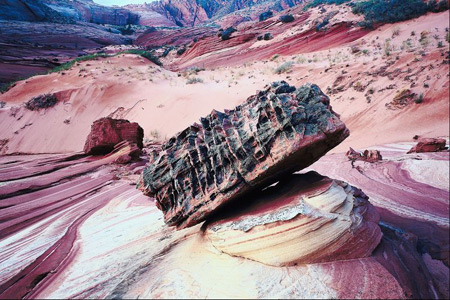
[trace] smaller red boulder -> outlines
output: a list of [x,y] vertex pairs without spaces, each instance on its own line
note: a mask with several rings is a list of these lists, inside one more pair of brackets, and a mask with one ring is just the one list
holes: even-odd
[[84,148],[84,152],[87,154],[96,155],[102,155],[107,154],[114,150],[115,146],[123,141],[127,141],[136,145],[139,149],[143,149],[143,140],[144,132],[138,123],[132,123],[127,120],[122,119],[102,118],[95,121],[91,127],[91,131],[86,140]]
[[407,153],[413,153],[432,152],[437,152],[439,151],[446,150],[446,140],[444,139],[432,138],[423,138],[418,141],[417,145],[411,148]]

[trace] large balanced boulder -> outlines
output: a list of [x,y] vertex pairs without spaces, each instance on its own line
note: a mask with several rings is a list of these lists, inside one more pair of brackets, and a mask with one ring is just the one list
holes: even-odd
[[129,143],[134,144],[140,149],[142,149],[144,132],[138,123],[132,123],[127,120],[121,119],[114,119],[107,117],[95,121],[91,127],[91,131],[86,140],[84,148],[85,153],[93,155],[101,155],[106,154],[112,151],[116,145],[124,141],[128,141]]
[[252,194],[245,197],[246,207],[233,207],[216,216],[217,221],[211,220],[207,227],[206,234],[216,249],[233,256],[238,256],[261,262],[267,265],[280,266],[309,263],[319,263],[340,260],[345,260],[368,257],[380,242],[382,234],[378,224],[380,217],[375,208],[369,203],[368,198],[362,191],[344,182],[324,177],[315,172],[309,172],[305,174],[295,174],[280,181],[277,185]]
[[331,109],[329,99],[316,84],[306,84],[297,89],[284,82],[275,82],[260,91],[232,110],[227,110],[223,113],[214,110],[211,114],[201,119],[201,123],[192,125],[179,133],[162,146],[162,150],[156,158],[152,159],[142,175],[138,186],[145,194],[156,197],[157,207],[163,211],[165,223],[183,228],[194,225],[202,221],[218,207],[232,201],[249,192],[274,182],[283,176],[302,169],[312,164],[347,137],[349,132],[345,125]]

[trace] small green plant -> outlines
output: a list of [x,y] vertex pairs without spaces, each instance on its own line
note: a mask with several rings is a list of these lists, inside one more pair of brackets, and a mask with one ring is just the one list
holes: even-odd
[[411,31],[410,35],[413,36],[417,35],[416,34],[415,31]]
[[442,41],[438,41],[437,46],[439,48],[443,48],[444,46],[443,47],[443,42]]
[[196,75],[200,72],[205,70],[206,69],[195,66],[193,66],[189,68],[185,71],[190,75],[192,75],[192,74]]
[[203,83],[203,80],[200,78],[194,77],[190,77],[192,78],[188,78],[186,84],[190,84]]
[[399,35],[400,31],[400,30],[399,26],[395,26],[392,30],[392,36],[393,38]]
[[270,59],[270,61],[272,61],[276,60],[279,56],[279,54],[277,54],[273,55]]
[[416,97],[415,98],[414,102],[417,104],[419,104],[423,102],[424,98],[424,94],[422,93],[421,93]]
[[290,71],[292,68],[294,63],[292,61],[288,61],[278,66],[274,69],[274,73],[279,74],[285,73]]
[[4,101],[0,101],[0,108],[4,108],[6,106],[6,102]]
[[304,56],[300,55],[297,60],[297,63],[302,64],[306,62],[307,60]]
[[361,51],[363,55],[368,55],[369,54],[369,50],[368,49],[364,49]]
[[392,47],[390,43],[390,39],[386,39],[385,41],[383,51],[384,49],[384,53],[386,56],[390,56],[392,49],[393,51]]

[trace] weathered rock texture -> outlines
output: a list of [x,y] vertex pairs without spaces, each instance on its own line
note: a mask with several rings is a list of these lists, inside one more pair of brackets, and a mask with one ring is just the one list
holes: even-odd
[[408,152],[409,153],[433,152],[441,151],[446,149],[446,140],[444,139],[430,138],[426,138],[419,140],[419,141],[416,146],[412,147]]
[[368,257],[379,243],[382,236],[378,223],[380,218],[374,207],[369,203],[368,198],[362,191],[344,182],[324,177],[315,172],[310,172],[306,174],[293,175],[289,178],[280,182],[275,186],[251,195],[245,200],[249,205],[241,209],[229,208],[229,216],[220,216],[220,221],[209,224],[206,234],[216,248],[225,253],[258,261],[268,265],[281,266],[309,263],[317,263]]
[[382,156],[379,150],[366,150],[362,153],[355,151],[353,148],[349,147],[351,148],[347,151],[346,155],[348,159],[353,161],[358,160],[369,162],[375,162],[380,161],[382,160]]
[[[101,118],[93,123],[90,134],[88,136],[84,148],[84,152],[88,154],[106,154],[112,151],[116,145],[124,141],[128,141],[130,144],[135,144],[140,150],[143,146],[143,138],[144,134],[143,130],[138,123],[131,123],[127,120],[107,118]],[[137,152],[136,151],[132,151],[133,155]],[[125,159],[124,157],[121,162]]]
[[169,140],[163,147],[163,151],[144,171],[139,184],[140,188],[145,194],[155,196],[159,208],[163,211],[166,224],[176,225],[181,228],[197,224],[220,205],[235,199],[247,192],[273,182],[282,176],[309,166],[347,137],[349,132],[345,125],[332,110],[329,104],[329,99],[315,84],[306,84],[297,89],[284,82],[277,82],[268,86],[262,91],[248,98],[246,102],[232,110],[223,113],[215,111],[201,120],[201,124],[194,124]]

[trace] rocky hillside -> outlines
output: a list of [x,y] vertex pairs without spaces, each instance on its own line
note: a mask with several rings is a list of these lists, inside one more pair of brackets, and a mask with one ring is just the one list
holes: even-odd
[[302,0],[194,0],[160,0],[148,4],[128,6],[128,8],[140,14],[144,11],[153,11],[164,17],[177,26],[184,27],[194,26],[206,21],[211,20],[225,16],[236,11],[252,7],[258,7],[262,6],[266,9],[270,9],[278,11],[294,6],[305,1]]

